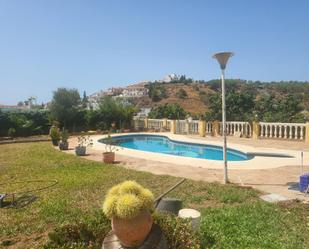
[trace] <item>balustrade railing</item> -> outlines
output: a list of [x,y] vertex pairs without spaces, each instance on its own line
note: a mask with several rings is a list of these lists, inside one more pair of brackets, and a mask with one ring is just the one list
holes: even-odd
[[[253,127],[249,122],[233,121],[228,121],[226,124],[227,135],[240,135],[247,137],[272,139],[300,140],[304,140],[309,141],[309,128],[308,124],[302,123],[275,123],[263,122],[255,123]],[[191,121],[185,120],[152,119],[138,117],[134,117],[133,122],[135,130],[153,129],[159,131],[170,131],[177,134],[199,134],[202,136],[213,134],[217,135],[222,133],[222,122],[205,122],[205,131],[201,131],[199,126],[201,121],[195,120]],[[175,122],[175,126],[172,126],[172,122]]]
[[213,130],[213,127],[212,122],[206,122],[206,127],[205,125],[206,130],[206,134],[212,134]]
[[186,120],[176,120],[176,134],[186,134],[188,133],[186,128],[186,124],[187,124]]
[[148,119],[148,127],[146,127],[150,129],[161,130],[163,127],[163,120],[161,119]]
[[[229,121],[227,122],[226,123],[226,129],[227,135],[234,135],[237,133],[238,133],[243,136],[247,137],[251,137],[252,133],[252,129],[250,124],[249,122],[233,121]],[[223,134],[222,122],[220,122],[220,134]]]
[[166,127],[166,128],[169,132],[171,128],[171,124],[172,120],[167,120]]
[[134,129],[140,131],[140,130],[144,130],[145,126],[145,122],[144,118],[134,117],[133,120],[134,125]]
[[191,121],[193,122],[188,122],[189,129],[188,133],[191,134],[198,134],[199,132],[199,121],[195,120]]
[[264,138],[270,138],[296,140],[304,140],[305,134],[305,124],[303,123],[275,123],[263,122],[259,122],[259,137]]

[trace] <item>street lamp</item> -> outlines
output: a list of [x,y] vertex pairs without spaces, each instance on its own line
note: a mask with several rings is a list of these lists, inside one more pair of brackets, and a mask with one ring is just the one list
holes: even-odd
[[217,59],[220,65],[221,71],[222,91],[222,118],[223,138],[223,151],[224,171],[224,184],[228,183],[227,161],[227,152],[226,125],[226,113],[225,94],[225,81],[224,83],[225,77],[225,70],[228,59],[234,55],[233,53],[229,52],[220,52],[222,53],[217,53],[213,55],[213,58]]

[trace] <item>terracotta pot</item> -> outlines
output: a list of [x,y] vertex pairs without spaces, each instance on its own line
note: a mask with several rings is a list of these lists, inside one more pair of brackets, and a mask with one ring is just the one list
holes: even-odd
[[141,213],[134,218],[130,219],[122,219],[115,217],[112,218],[112,230],[119,240],[121,244],[125,247],[135,247],[139,246],[144,242],[148,235],[151,230],[153,223],[153,219],[151,215],[148,211],[141,211]]
[[103,155],[103,162],[106,163],[110,164],[114,163],[115,159],[115,152],[104,152]]

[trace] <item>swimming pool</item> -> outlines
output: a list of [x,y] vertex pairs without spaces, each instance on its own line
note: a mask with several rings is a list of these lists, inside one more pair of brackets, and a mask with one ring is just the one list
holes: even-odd
[[[112,139],[114,144],[125,148],[138,150],[180,156],[213,160],[223,160],[223,152],[222,147],[210,145],[182,142],[172,140],[167,137],[159,135],[140,135],[134,134],[136,135],[113,136]],[[228,161],[240,161],[249,160],[253,158],[253,157],[244,153],[243,152],[231,149],[228,149],[227,153],[227,157]],[[106,139],[102,139],[98,142],[104,143]]]

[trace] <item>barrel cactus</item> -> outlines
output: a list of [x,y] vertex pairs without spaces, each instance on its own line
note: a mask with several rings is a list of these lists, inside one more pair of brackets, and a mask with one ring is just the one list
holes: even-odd
[[103,211],[108,218],[116,217],[124,219],[131,219],[135,217],[143,210],[147,210],[151,212],[154,210],[154,196],[150,191],[134,181],[126,181],[111,188],[108,192],[106,196],[105,200],[103,204]]

